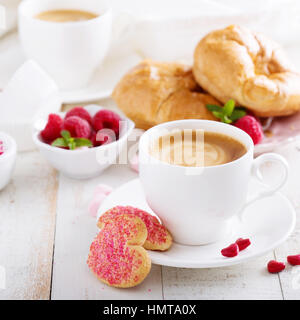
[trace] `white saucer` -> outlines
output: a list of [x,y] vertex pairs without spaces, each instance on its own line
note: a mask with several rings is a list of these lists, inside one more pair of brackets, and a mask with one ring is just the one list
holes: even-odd
[[[60,92],[63,103],[78,103],[89,102],[99,100],[110,96],[116,84],[127,71],[143,59],[136,53],[131,51],[121,55],[112,57],[108,56],[100,67],[95,72],[94,76],[86,87],[81,89],[67,90],[61,90]],[[0,42],[0,68],[1,72],[0,77],[0,89],[4,87],[13,74],[22,64],[26,60],[24,56],[16,33],[8,35]]]
[[[294,208],[286,197],[277,192],[275,195],[256,202],[245,210],[243,222],[242,223],[236,218],[233,222],[232,233],[225,239],[216,243],[202,246],[186,246],[174,243],[169,251],[161,252],[149,251],[151,259],[154,264],[176,267],[199,268],[208,268],[228,266],[238,264],[259,256],[263,255],[272,250],[285,241],[292,232],[294,228],[296,220],[296,214]],[[139,179],[135,179],[118,188],[113,191],[103,202],[98,212],[98,217],[107,210],[117,205],[131,205],[145,210],[154,214],[147,204],[144,195]],[[250,238],[252,243],[250,247],[240,253],[237,257],[231,258],[226,258],[221,255],[220,250],[232,243],[239,237]],[[250,185],[250,190],[257,190],[262,187],[254,179]]]

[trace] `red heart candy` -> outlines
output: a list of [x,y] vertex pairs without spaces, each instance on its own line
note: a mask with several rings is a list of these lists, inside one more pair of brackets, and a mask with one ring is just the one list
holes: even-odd
[[241,251],[245,249],[249,246],[251,245],[251,243],[250,239],[247,238],[247,239],[240,238],[236,240],[236,244],[238,245],[240,251]]
[[285,268],[285,264],[282,262],[278,262],[274,260],[273,260],[269,261],[269,262],[267,266],[268,271],[271,273],[278,273],[284,270]]
[[300,255],[291,255],[287,257],[287,259],[288,263],[294,266],[296,265],[300,265]]
[[237,244],[235,243],[232,244],[226,248],[225,248],[221,250],[221,254],[226,257],[233,257],[237,256],[239,252],[239,248]]

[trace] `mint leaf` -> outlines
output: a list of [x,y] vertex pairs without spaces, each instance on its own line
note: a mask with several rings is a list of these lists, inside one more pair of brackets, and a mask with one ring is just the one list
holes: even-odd
[[246,111],[244,108],[240,107],[235,108],[235,102],[233,99],[229,99],[231,100],[228,100],[224,106],[225,107],[221,107],[216,105],[207,104],[206,107],[209,111],[211,111],[214,116],[219,119],[223,122],[229,124],[236,121],[246,115]]
[[235,101],[231,99],[227,101],[223,108],[223,111],[224,115],[228,116],[232,116],[231,115],[235,107]]
[[217,105],[215,105],[207,104],[206,107],[209,111],[214,112],[214,111],[218,112],[222,112],[223,108]]
[[238,109],[237,107],[233,112],[230,118],[231,118],[232,121],[236,121],[246,115],[246,111],[244,109],[240,108]]
[[74,138],[70,138],[68,141],[68,146],[70,150],[74,150],[76,148],[76,144],[74,140]]
[[64,139],[62,138],[57,138],[57,139],[53,141],[51,145],[57,147],[67,147],[68,145]]
[[222,122],[229,124],[233,122],[232,121],[226,114],[225,116],[223,116]]
[[55,140],[52,144],[52,146],[61,147],[67,147],[71,150],[74,150],[79,147],[85,146],[89,147],[93,147],[91,140],[84,138],[77,138],[71,137],[71,136],[70,132],[66,130],[62,130],[61,133],[62,138],[59,138]]
[[61,136],[66,140],[69,140],[71,137],[70,132],[66,130],[62,130],[61,132]]
[[222,112],[214,111],[212,112],[214,116],[220,119],[223,118],[223,113]]
[[75,138],[74,140],[76,147],[81,147],[83,146],[92,147],[93,145],[91,141],[91,140],[84,138]]
[[212,112],[215,116],[215,117],[219,118],[222,122],[227,123],[232,123],[232,121],[229,117],[225,115],[221,112],[214,111]]

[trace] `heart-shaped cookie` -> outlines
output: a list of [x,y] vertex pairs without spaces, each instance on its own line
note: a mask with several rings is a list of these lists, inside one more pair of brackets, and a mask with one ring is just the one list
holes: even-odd
[[100,216],[97,224],[99,228],[102,228],[105,223],[116,217],[120,215],[125,214],[133,215],[142,219],[145,224],[147,228],[148,234],[147,238],[143,246],[146,249],[151,250],[155,250],[164,251],[169,249],[172,244],[172,237],[168,230],[160,223],[156,217],[140,209],[129,206],[117,206],[110,209]]
[[91,244],[87,263],[89,267],[97,277],[101,281],[111,286],[125,288],[136,286],[143,281],[150,271],[151,267],[151,261],[146,250],[142,247],[147,237],[147,229],[143,221],[138,217],[128,214],[122,214],[108,220],[102,225],[102,229]]

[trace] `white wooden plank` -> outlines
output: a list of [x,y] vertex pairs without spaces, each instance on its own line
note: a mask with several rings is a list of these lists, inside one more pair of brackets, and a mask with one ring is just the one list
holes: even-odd
[[51,275],[55,219],[57,182],[56,173],[42,158],[38,152],[31,152],[18,154],[16,169],[12,182],[0,193],[0,263],[6,270],[6,290],[0,290],[0,299],[49,299],[50,293]]
[[163,267],[163,290],[165,299],[182,299],[186,300],[191,299],[211,300],[236,299],[282,299],[282,294],[277,275],[270,275],[266,269],[266,264],[270,259],[274,259],[273,253],[264,257],[250,261],[250,262],[231,267],[210,269],[187,269]]
[[89,202],[93,195],[93,191],[97,184],[103,183],[111,186],[116,187],[136,177],[135,173],[124,165],[117,165],[109,168],[99,177],[89,180],[78,181],[61,176],[59,186],[57,210],[57,217],[54,260],[52,294],[52,299],[97,299],[101,300],[108,299],[162,299],[161,267],[153,265],[150,274],[142,284],[134,288],[128,289],[118,289],[107,286],[98,281],[88,268],[86,262],[90,244],[98,231],[95,218],[91,217],[87,210]]
[[[283,190],[284,194],[288,197],[296,208],[297,216],[297,222],[295,230],[290,238],[275,251],[276,257],[279,261],[287,262],[286,261],[288,255],[300,254],[300,178],[300,142],[296,142],[289,145],[277,149],[276,151],[282,155],[285,156],[289,163],[290,167],[290,175],[287,183]],[[283,293],[284,299],[300,300],[300,266],[293,267],[287,264],[286,270],[280,273],[279,276]]]
[[[279,276],[283,293],[284,300],[300,300],[300,266],[292,266],[286,263],[286,270],[280,273]],[[297,225],[295,230],[292,236],[286,242],[276,249],[276,257],[279,261],[286,262],[288,255],[300,254],[300,211],[298,208],[297,213]]]

